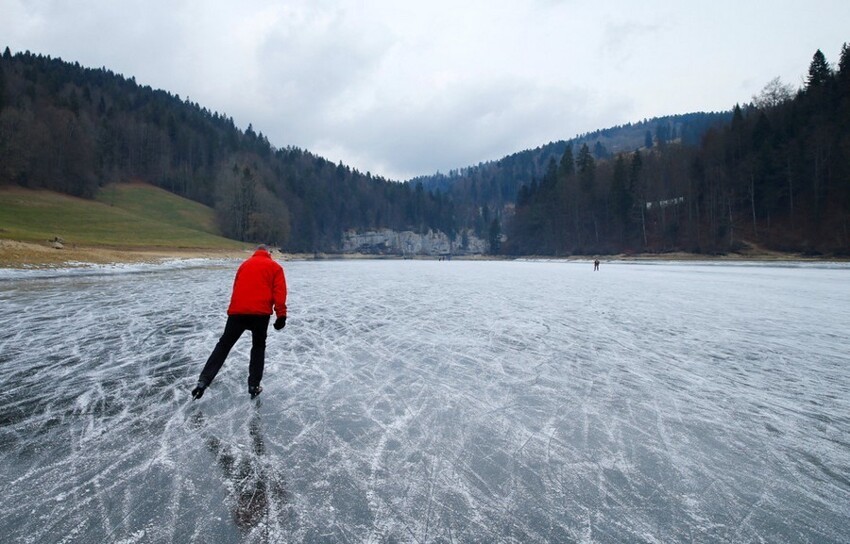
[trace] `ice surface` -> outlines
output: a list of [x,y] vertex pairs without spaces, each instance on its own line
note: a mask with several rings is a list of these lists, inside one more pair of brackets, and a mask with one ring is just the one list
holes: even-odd
[[850,269],[844,265],[746,266],[673,263],[605,264],[595,273],[590,263],[366,261],[286,263],[290,316],[284,332],[270,330],[263,395],[251,402],[246,386],[249,334],[238,342],[218,378],[200,401],[192,402],[188,393],[222,329],[236,262],[69,272],[7,274],[0,281],[0,529],[4,542],[757,542],[850,542]]

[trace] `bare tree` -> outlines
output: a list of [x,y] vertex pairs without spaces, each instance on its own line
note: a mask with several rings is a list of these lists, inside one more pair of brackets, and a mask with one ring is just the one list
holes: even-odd
[[754,106],[762,110],[771,109],[789,100],[793,97],[794,91],[793,87],[789,84],[785,84],[781,81],[780,77],[776,77],[767,83],[760,92],[752,97]]

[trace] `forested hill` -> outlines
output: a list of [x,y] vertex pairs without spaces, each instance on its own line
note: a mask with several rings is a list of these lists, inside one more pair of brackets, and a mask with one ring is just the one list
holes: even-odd
[[233,239],[277,243],[289,251],[333,251],[339,247],[341,234],[346,229],[366,230],[380,228],[423,230],[430,228],[453,234],[455,227],[451,201],[416,187],[365,174],[294,147],[275,148],[262,133],[236,128],[232,119],[162,90],[156,90],[104,68],[92,69],[39,54],[11,53],[7,47],[0,60],[0,184],[15,184],[32,188],[45,188],[91,199],[104,183],[141,180],[213,207],[222,232]]
[[344,230],[439,230],[450,235],[468,226],[491,241],[491,252],[557,255],[656,251],[727,252],[752,242],[772,249],[850,255],[850,49],[845,45],[834,67],[819,50],[813,57],[804,88],[795,90],[774,80],[749,104],[726,113],[701,113],[661,118],[597,132],[514,154],[495,162],[401,183],[371,176],[294,147],[275,148],[262,133],[236,128],[232,119],[165,91],[155,90],[106,69],[91,69],[50,57],[6,50],[0,58],[0,183],[50,189],[91,199],[106,183],[141,180],[213,207],[223,235],[239,240],[276,243],[288,251],[338,251]]
[[425,190],[438,191],[450,194],[462,218],[466,209],[471,214],[485,206],[494,211],[515,203],[520,188],[542,178],[545,174],[550,159],[560,160],[567,146],[577,150],[586,144],[596,160],[608,159],[621,152],[630,152],[640,148],[646,149],[672,142],[695,146],[699,144],[703,135],[711,128],[728,122],[731,118],[731,107],[729,112],[711,113],[701,112],[655,118],[635,123],[631,123],[580,135],[567,141],[563,140],[515,153],[498,160],[427,176],[413,178],[410,183],[422,183]]
[[773,249],[817,254],[850,255],[850,48],[845,43],[836,67],[830,65],[820,50],[813,56],[804,88],[796,91],[774,79],[745,107],[734,107],[730,123],[708,130],[697,147],[659,140],[658,145],[600,160],[585,143],[577,149],[565,145],[562,156],[550,159],[542,177],[519,189],[504,251],[520,254],[572,254],[657,251],[724,252],[754,244]]

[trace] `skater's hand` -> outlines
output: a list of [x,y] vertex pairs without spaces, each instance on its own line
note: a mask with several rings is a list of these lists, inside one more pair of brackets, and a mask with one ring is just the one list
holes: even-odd
[[280,330],[284,328],[286,324],[286,316],[282,316],[277,318],[274,323],[273,326],[275,330]]

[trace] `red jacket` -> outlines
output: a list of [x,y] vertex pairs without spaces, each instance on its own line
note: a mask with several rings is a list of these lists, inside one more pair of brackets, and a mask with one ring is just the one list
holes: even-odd
[[264,250],[257,250],[251,257],[241,264],[236,273],[230,304],[227,313],[229,315],[272,315],[273,309],[278,317],[284,317],[287,312],[286,304],[287,290],[283,267],[272,259],[270,254]]

